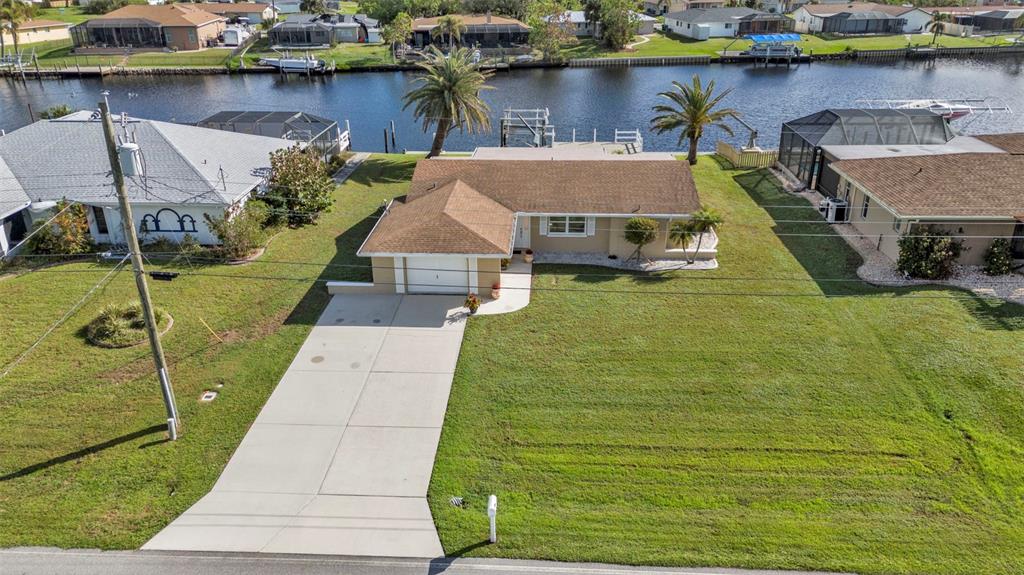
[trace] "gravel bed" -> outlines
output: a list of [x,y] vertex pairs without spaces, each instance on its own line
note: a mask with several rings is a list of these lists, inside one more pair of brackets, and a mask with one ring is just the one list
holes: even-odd
[[623,259],[609,259],[606,254],[585,252],[536,252],[534,262],[540,264],[556,264],[589,265],[636,271],[655,272],[678,270],[701,270],[716,269],[718,264],[716,259],[695,262],[691,264],[685,260],[655,260],[639,263],[634,260],[628,262]]

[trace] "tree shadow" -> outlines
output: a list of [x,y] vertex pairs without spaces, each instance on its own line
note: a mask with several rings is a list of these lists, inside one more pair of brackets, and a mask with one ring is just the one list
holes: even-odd
[[[144,437],[148,435],[166,430],[165,425],[155,425],[97,444],[17,470],[0,477],[0,482],[4,482],[30,475],[57,465],[77,460],[89,455]],[[147,446],[161,442],[160,441],[143,444]]]
[[364,186],[371,187],[375,184],[389,184],[407,182],[411,182],[415,164],[404,161],[398,161],[385,157],[374,156],[365,160],[354,173],[349,176],[348,181]]
[[964,291],[972,297],[965,297],[960,300],[965,309],[971,314],[980,325],[989,330],[1016,331],[1024,329],[1024,306],[992,297],[984,297]]

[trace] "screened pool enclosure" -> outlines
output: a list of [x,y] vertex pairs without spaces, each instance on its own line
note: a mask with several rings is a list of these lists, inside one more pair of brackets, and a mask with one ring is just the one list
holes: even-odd
[[[778,162],[796,178],[812,189],[820,189],[823,177],[823,170],[829,160],[822,150],[822,146],[866,146],[929,145],[944,144],[955,136],[945,119],[932,111],[921,109],[829,109],[784,123],[781,132]],[[824,192],[833,193],[834,189],[825,189]]]
[[277,111],[222,111],[198,122],[197,126],[222,130],[287,139],[306,143],[317,150],[322,158],[327,161],[334,155],[342,152],[341,132],[336,121],[303,112]]

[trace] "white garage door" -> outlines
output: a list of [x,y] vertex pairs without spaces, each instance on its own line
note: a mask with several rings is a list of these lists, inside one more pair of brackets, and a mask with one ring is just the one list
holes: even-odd
[[467,294],[469,285],[467,259],[463,257],[411,257],[406,259],[407,281],[407,292],[412,293],[448,293]]

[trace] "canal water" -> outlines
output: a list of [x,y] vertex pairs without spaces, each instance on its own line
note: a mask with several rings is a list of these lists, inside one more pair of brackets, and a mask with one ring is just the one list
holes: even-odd
[[[716,82],[717,89],[733,89],[723,104],[739,111],[744,119],[759,130],[761,146],[775,147],[781,122],[829,107],[856,107],[861,99],[987,98],[1015,109],[1013,114],[975,115],[954,124],[964,133],[1024,131],[1024,58],[1005,58],[986,60],[943,60],[936,62],[900,62],[870,65],[846,62],[804,64],[793,68],[729,65],[587,69],[531,69],[497,73],[489,83],[495,88],[483,94],[494,112],[495,128],[501,108],[549,108],[558,141],[570,140],[574,128],[578,139],[591,140],[596,127],[598,139],[610,140],[615,129],[642,129],[647,150],[678,150],[677,135],[653,135],[648,128],[658,92],[670,89],[672,81],[689,82],[694,73]],[[29,122],[29,103],[36,113],[49,106],[64,103],[80,109],[93,108],[108,89],[112,110],[139,117],[193,123],[220,110],[301,110],[350,123],[355,150],[383,151],[385,127],[395,121],[399,149],[426,150],[431,139],[402,107],[402,99],[415,77],[414,73],[343,73],[330,78],[283,78],[273,75],[217,76],[148,76],[18,82],[10,79],[0,80],[0,129],[11,131]],[[450,150],[469,150],[478,145],[498,145],[497,131],[481,135],[452,134],[446,147]],[[736,135],[728,140],[744,143],[748,133],[733,122]],[[713,148],[715,138],[725,136],[713,131],[701,142],[704,149]]]

